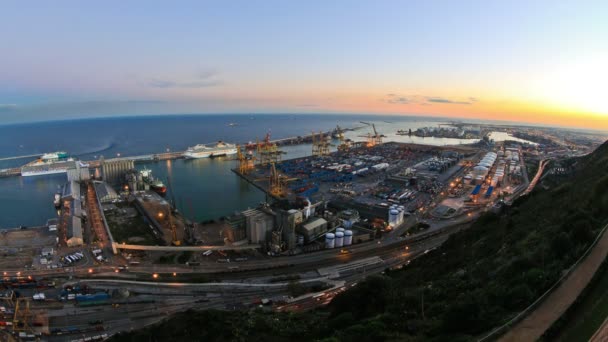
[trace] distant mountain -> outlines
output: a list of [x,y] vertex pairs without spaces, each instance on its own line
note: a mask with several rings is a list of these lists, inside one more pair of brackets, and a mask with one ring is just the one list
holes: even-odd
[[327,308],[303,314],[210,311],[181,313],[162,323],[143,330],[114,336],[113,341],[299,341],[321,340],[326,341],[384,341],[393,340],[416,341],[470,341],[502,323],[529,305],[553,284],[581,255],[594,239],[602,226],[608,221],[608,141],[588,156],[559,162],[569,172],[565,175],[550,175],[530,194],[517,200],[502,214],[486,213],[467,229],[453,235],[442,246],[398,271],[387,271],[383,276],[373,276],[335,298]]

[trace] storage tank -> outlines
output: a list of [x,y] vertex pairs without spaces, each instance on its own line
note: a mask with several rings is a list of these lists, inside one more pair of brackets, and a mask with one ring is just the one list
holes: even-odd
[[343,245],[344,237],[344,233],[342,232],[337,232],[335,235],[335,247],[338,248],[342,247]]
[[393,226],[397,225],[398,215],[399,215],[399,211],[395,209],[389,211],[389,219],[388,221],[389,225]]
[[334,248],[335,244],[335,235],[332,233],[327,233],[325,237],[325,248],[329,249]]
[[336,233],[339,232],[340,232],[344,233],[345,229],[346,228],[339,227],[337,228],[336,229]]
[[301,246],[302,245],[304,245],[304,236],[302,235],[298,235],[297,240],[297,244]]
[[354,232],[350,230],[346,230],[344,233],[344,240],[343,244],[344,246],[348,246],[352,245],[353,233]]

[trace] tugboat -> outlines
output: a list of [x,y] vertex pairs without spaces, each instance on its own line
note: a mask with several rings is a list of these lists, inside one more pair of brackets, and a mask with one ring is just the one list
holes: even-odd
[[150,189],[162,196],[166,195],[167,189],[167,188],[162,181],[153,177],[152,175],[152,171],[148,169],[145,169],[140,171],[141,176],[142,174],[143,182],[146,184],[150,187]]

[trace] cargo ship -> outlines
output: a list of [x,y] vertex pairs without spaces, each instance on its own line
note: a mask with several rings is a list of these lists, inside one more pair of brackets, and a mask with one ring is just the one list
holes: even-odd
[[143,182],[149,186],[151,190],[157,193],[162,196],[166,195],[167,189],[167,188],[162,181],[153,177],[152,175],[152,171],[148,169],[140,170],[140,174],[142,175]]
[[236,145],[223,142],[219,141],[216,145],[212,147],[202,144],[197,144],[196,146],[190,147],[183,154],[185,158],[196,159],[201,158],[205,158],[230,155],[237,154],[237,150]]

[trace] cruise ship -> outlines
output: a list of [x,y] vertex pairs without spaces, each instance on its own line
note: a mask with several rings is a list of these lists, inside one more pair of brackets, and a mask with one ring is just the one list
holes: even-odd
[[190,147],[187,150],[184,154],[184,157],[193,159],[213,157],[229,155],[237,154],[237,150],[236,145],[223,142],[219,141],[216,145],[211,147],[203,144],[197,144],[196,146]]
[[81,168],[88,167],[88,165],[69,157],[66,152],[55,152],[45,154],[38,159],[21,167],[21,176],[27,177],[32,176],[66,173],[68,169],[76,169],[76,163],[78,163]]

